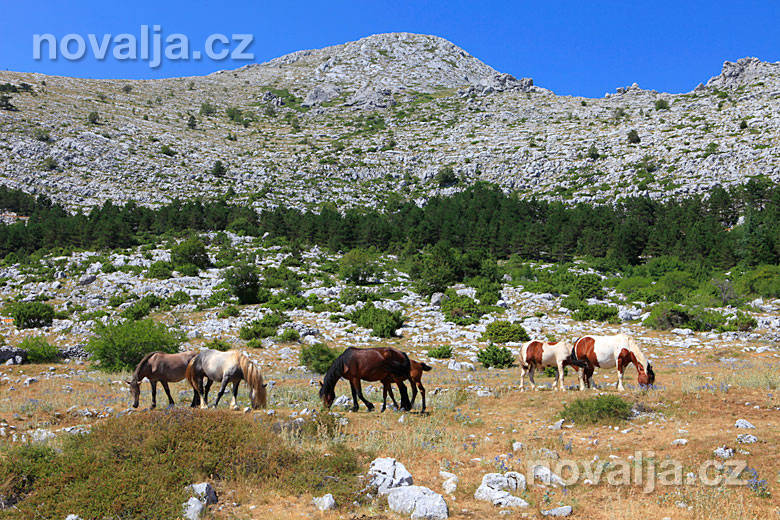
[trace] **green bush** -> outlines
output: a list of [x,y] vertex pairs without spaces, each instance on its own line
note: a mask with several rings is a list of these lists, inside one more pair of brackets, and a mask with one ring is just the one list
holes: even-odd
[[262,286],[268,289],[277,288],[283,288],[289,293],[296,293],[300,290],[302,277],[298,274],[285,266],[281,266],[278,268],[268,267],[263,270],[263,279]]
[[329,444],[326,448],[314,447],[318,431],[329,435],[336,430],[334,419],[327,415],[308,421],[299,433],[303,446],[280,441],[280,436],[272,431],[270,421],[259,421],[252,416],[216,410],[205,413],[187,407],[163,411],[127,415],[98,422],[88,435],[69,435],[62,439],[61,452],[39,445],[23,445],[5,449],[0,457],[0,494],[16,503],[13,510],[13,518],[63,519],[71,513],[84,518],[182,518],[182,504],[189,496],[185,484],[214,479],[218,488],[233,488],[243,482],[262,482],[265,490],[280,496],[298,496],[318,493],[319,483],[330,480],[328,489],[339,503],[348,503],[359,483],[358,479],[366,463],[364,455],[338,444]]
[[560,413],[561,418],[572,422],[581,424],[614,423],[621,421],[628,420],[632,414],[632,405],[626,401],[616,396],[610,395],[600,395],[595,397],[583,398],[579,398],[568,404],[564,405],[564,409]]
[[324,374],[336,358],[341,354],[339,350],[330,348],[323,343],[317,343],[310,346],[303,346],[300,351],[299,356],[300,364],[306,367],[312,371],[319,374]]
[[181,271],[179,267],[190,263],[200,269],[204,269],[211,266],[205,244],[198,237],[191,237],[171,247],[171,263]]
[[518,342],[528,341],[530,338],[526,331],[520,323],[515,323],[504,320],[498,320],[487,325],[485,333],[483,335],[483,340],[495,343]]
[[514,358],[511,351],[506,347],[501,347],[491,344],[480,350],[477,355],[477,360],[486,368],[492,367],[499,368],[507,368],[512,366],[514,362]]
[[99,120],[99,116],[98,112],[94,111],[93,111],[88,114],[87,119],[90,124],[98,124]]
[[633,129],[628,132],[627,137],[629,143],[634,144],[638,144],[641,140],[641,139],[638,133],[635,129]]
[[750,297],[780,298],[780,265],[762,265],[750,270],[746,271],[739,276],[735,284],[738,291]]
[[403,315],[400,311],[390,311],[381,308],[375,307],[373,303],[369,303],[351,313],[346,316],[349,320],[364,328],[372,330],[372,334],[379,337],[388,338],[396,336],[396,330],[403,326],[405,319]]
[[42,302],[34,301],[36,302],[20,302],[11,304],[9,309],[10,315],[14,320],[15,326],[20,329],[50,326],[55,316],[55,312],[53,307]]
[[449,345],[439,345],[439,346],[432,348],[427,351],[428,356],[432,358],[439,359],[447,359],[452,357],[453,353],[452,347]]
[[157,261],[150,265],[147,271],[147,278],[164,279],[168,279],[172,277],[172,267],[169,262],[161,261]]
[[124,317],[131,320],[139,320],[145,317],[153,310],[161,305],[163,301],[161,298],[153,294],[150,294],[143,297],[130,306],[123,310],[121,314]]
[[223,352],[233,349],[232,345],[226,341],[221,339],[215,339],[208,342],[204,345],[206,348]]
[[667,330],[675,328],[687,328],[696,331],[707,331],[719,328],[726,324],[726,319],[722,314],[697,307],[688,307],[664,302],[653,306],[650,315],[644,322],[645,326],[658,330]]
[[582,303],[572,314],[572,318],[579,321],[588,321],[590,320],[617,323],[618,309],[612,306],[599,304],[595,305],[590,305]]
[[175,266],[176,271],[178,271],[181,275],[186,276],[197,276],[199,272],[199,269],[197,265],[190,263],[180,264]]
[[263,318],[255,320],[242,327],[239,332],[239,337],[244,340],[259,339],[275,336],[278,328],[284,323],[288,321],[288,317],[281,313],[274,312],[266,315]]
[[726,324],[720,327],[720,330],[730,330],[744,332],[749,331],[757,327],[757,321],[751,316],[749,314],[738,311],[735,316],[729,318]]
[[455,291],[449,290],[446,292],[447,298],[442,301],[441,309],[447,320],[458,325],[470,325],[478,322],[484,313],[484,309],[480,307],[475,300],[465,295],[458,295]]
[[295,329],[291,328],[286,328],[279,336],[279,340],[283,342],[296,342],[300,340],[300,336],[299,332]]
[[659,99],[655,101],[655,109],[658,110],[668,110],[669,108],[669,104],[667,100],[665,99]]
[[60,358],[59,350],[54,346],[50,344],[42,337],[26,337],[18,344],[18,348],[27,351],[27,360],[32,363],[46,363],[58,361]]
[[230,317],[236,317],[240,315],[240,310],[233,305],[226,305],[218,314],[219,319],[224,319]]
[[355,248],[346,253],[340,260],[340,273],[343,279],[351,283],[361,285],[366,284],[369,280],[380,272],[377,256],[374,252],[358,248]]
[[346,287],[340,292],[339,301],[345,305],[353,305],[359,301],[368,302],[381,300],[381,296],[377,293],[366,289],[354,287]]
[[95,331],[96,335],[86,344],[85,349],[98,363],[98,367],[103,370],[112,371],[133,370],[143,357],[150,352],[159,351],[175,353],[183,340],[182,333],[163,324],[147,319],[138,321],[128,321],[106,325],[100,322],[96,322]]
[[225,279],[231,291],[238,299],[241,304],[252,304],[259,303],[258,292],[260,288],[260,282],[258,270],[254,265],[243,264],[232,268],[225,275]]

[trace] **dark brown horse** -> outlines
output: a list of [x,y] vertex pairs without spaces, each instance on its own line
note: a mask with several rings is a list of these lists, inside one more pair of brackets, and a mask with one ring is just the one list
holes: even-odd
[[406,410],[412,408],[403,381],[410,379],[410,360],[405,353],[389,347],[369,348],[364,349],[349,347],[332,364],[325,375],[319,394],[325,407],[330,408],[335,398],[334,387],[342,377],[350,382],[353,402],[353,412],[359,409],[358,398],[363,401],[370,412],[375,406],[363,396],[360,381],[383,381],[389,377],[397,378],[401,381],[399,385],[401,396],[401,407]]
[[[190,360],[197,355],[197,351],[189,351],[180,353],[172,354],[161,352],[153,352],[146,355],[138,364],[133,372],[132,379],[126,382],[130,387],[134,408],[139,407],[140,382],[147,377],[151,385],[152,404],[151,408],[156,408],[156,384],[160,381],[171,405],[175,405],[167,383],[180,381],[184,379],[187,366]],[[198,400],[196,393],[193,397],[193,404]]]
[[[432,367],[424,363],[410,359],[410,376],[409,380],[411,384],[412,396],[410,407],[413,407],[417,394],[418,387],[422,397],[422,406],[421,411],[425,411],[426,406],[425,395],[425,390],[422,384],[421,380],[423,372],[432,370]],[[396,409],[398,405],[394,397],[392,389],[392,383],[403,383],[402,379],[394,377],[389,377],[382,381],[383,385],[383,402],[382,411],[386,410],[386,404],[388,393]]]

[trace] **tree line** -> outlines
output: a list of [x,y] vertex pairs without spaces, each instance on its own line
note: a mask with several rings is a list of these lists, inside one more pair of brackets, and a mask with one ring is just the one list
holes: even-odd
[[716,186],[707,196],[697,195],[678,200],[659,201],[646,198],[626,198],[609,205],[581,203],[575,205],[531,199],[520,199],[486,183],[479,183],[455,195],[433,197],[421,208],[411,202],[396,202],[382,210],[355,208],[340,212],[331,204],[325,204],[316,212],[280,206],[258,214],[251,206],[231,203],[229,196],[214,200],[175,200],[154,210],[131,202],[118,206],[109,201],[86,212],[70,213],[44,196],[34,197],[19,190],[0,187],[0,208],[30,217],[27,222],[0,226],[0,256],[11,262],[38,252],[77,249],[111,249],[131,247],[173,233],[228,230],[253,236],[269,235],[304,244],[316,244],[340,252],[359,247],[411,256],[430,249],[436,244],[481,257],[504,258],[514,254],[534,260],[567,261],[579,255],[601,258],[616,267],[639,264],[659,256],[676,256],[687,262],[698,262],[723,269],[735,265],[780,264],[780,187],[761,176],[731,190]]

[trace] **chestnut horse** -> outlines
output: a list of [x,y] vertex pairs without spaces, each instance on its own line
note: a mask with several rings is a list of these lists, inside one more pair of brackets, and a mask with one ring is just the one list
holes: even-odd
[[406,389],[402,381],[410,379],[410,361],[407,355],[400,351],[389,347],[367,348],[358,348],[350,347],[345,350],[330,366],[324,377],[319,394],[324,406],[329,409],[335,399],[335,386],[341,377],[348,380],[351,387],[353,403],[353,412],[359,409],[358,398],[363,401],[370,412],[374,409],[374,405],[363,396],[360,381],[383,381],[389,377],[397,378],[402,382],[398,383],[401,396],[401,407],[408,411],[411,407]]
[[599,336],[589,335],[575,340],[573,353],[576,359],[586,361],[587,365],[581,373],[577,367],[579,378],[580,390],[584,390],[586,386],[590,388],[593,384],[592,376],[595,367],[604,368],[610,368],[617,367],[618,384],[617,389],[624,392],[623,379],[623,373],[628,364],[634,364],[638,373],[638,384],[644,386],[654,384],[655,375],[651,365],[633,338],[624,334],[609,336]]
[[[417,389],[419,388],[422,398],[422,406],[421,411],[424,412],[426,407],[425,394],[425,390],[422,384],[421,379],[423,372],[432,370],[432,367],[424,363],[410,359],[410,376],[409,380],[411,384],[412,394],[412,398],[410,404],[410,410],[413,406],[417,395]],[[382,411],[385,411],[386,407],[387,396],[389,395],[394,406],[398,409],[398,404],[395,399],[392,389],[392,383],[402,383],[404,380],[394,376],[386,378],[382,381],[383,385],[383,402]]]
[[[229,383],[233,383],[231,409],[237,410],[237,397],[239,384],[242,379],[246,381],[250,389],[251,404],[253,409],[266,406],[266,390],[262,375],[260,371],[243,351],[233,350],[224,352],[208,349],[203,349],[188,363],[186,371],[186,378],[200,398],[200,407],[204,409],[208,407],[207,400],[208,394],[212,381],[217,381],[221,383],[215,402],[214,407],[217,406]],[[208,381],[204,392],[203,380],[205,376]]]
[[585,368],[587,363],[574,357],[572,345],[566,341],[550,343],[536,340],[532,340],[522,345],[520,357],[521,372],[520,379],[520,390],[524,391],[524,381],[526,373],[528,373],[532,390],[536,390],[534,378],[534,369],[552,366],[557,367],[557,380],[553,387],[554,390],[565,391],[564,380],[564,366],[571,366]]
[[[188,363],[198,353],[194,351],[171,354],[162,352],[153,352],[146,355],[137,365],[132,375],[132,379],[125,382],[129,385],[133,401],[133,408],[139,407],[140,383],[145,377],[150,381],[152,401],[151,408],[156,408],[156,383],[160,382],[169,400],[169,406],[173,406],[174,402],[168,386],[168,382],[178,382],[185,378],[185,373]],[[193,394],[193,407],[197,402],[197,394]]]

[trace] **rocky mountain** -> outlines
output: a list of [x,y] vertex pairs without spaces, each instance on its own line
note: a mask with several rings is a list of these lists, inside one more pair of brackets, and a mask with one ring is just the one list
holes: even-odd
[[250,198],[258,208],[281,204],[311,208],[329,200],[340,206],[377,206],[392,196],[423,201],[432,194],[451,191],[478,180],[487,180],[519,194],[569,201],[610,201],[626,196],[676,197],[742,182],[757,174],[780,181],[780,65],[751,58],[725,63],[722,72],[688,94],[666,94],[631,85],[598,99],[557,95],[534,85],[532,80],[499,73],[450,42],[434,36],[392,32],[318,50],[299,51],[264,63],[198,77],[141,81],[80,79],[0,71],[0,84],[14,110],[0,110],[0,182],[36,193],[42,192],[73,207],[89,207],[109,199],[154,205],[175,197],[212,196],[232,190],[237,200]]

